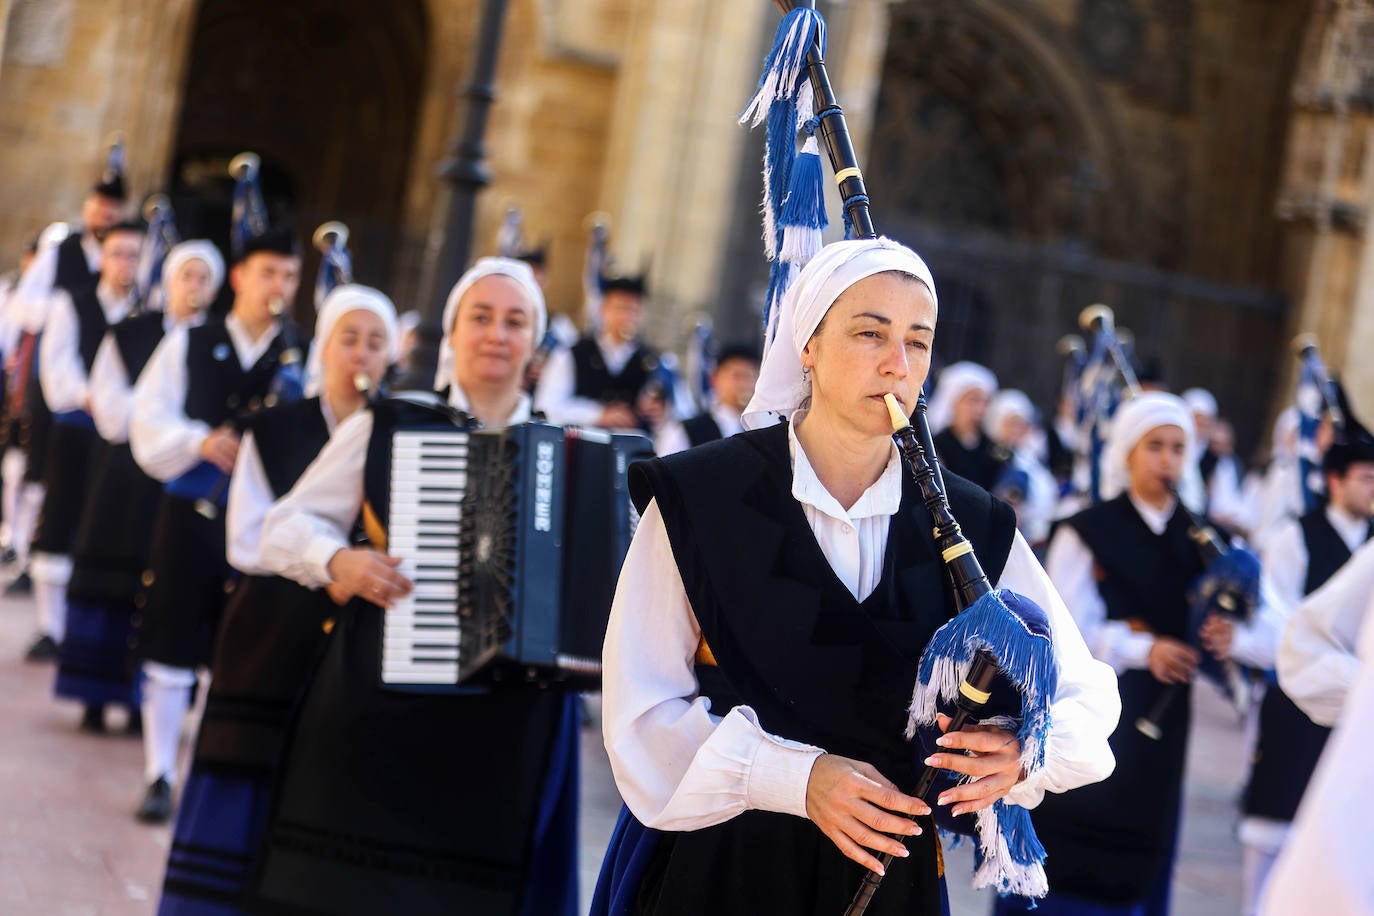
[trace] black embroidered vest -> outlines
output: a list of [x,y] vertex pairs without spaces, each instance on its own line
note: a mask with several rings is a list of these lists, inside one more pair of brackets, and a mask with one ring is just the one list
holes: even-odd
[[691,446],[697,446],[723,438],[722,431],[710,412],[703,412],[697,416],[684,421],[682,425]]
[[212,319],[188,332],[187,362],[188,380],[184,411],[188,418],[201,421],[213,427],[238,418],[259,408],[267,396],[283,350],[282,334],[277,334],[268,349],[252,367],[245,371],[241,366],[225,325],[220,321]]
[[150,311],[127,318],[112,329],[114,339],[130,385],[134,384],[164,336],[163,313]]
[[571,348],[575,369],[575,396],[592,400],[605,404],[620,402],[633,405],[657,366],[657,358],[653,352],[641,346],[636,349],[618,375],[609,371],[596,340],[585,336]]
[[315,397],[298,402],[265,409],[255,414],[247,423],[247,428],[252,431],[262,463],[274,496],[278,499],[287,493],[329,440],[329,432],[322,413],[320,397]]

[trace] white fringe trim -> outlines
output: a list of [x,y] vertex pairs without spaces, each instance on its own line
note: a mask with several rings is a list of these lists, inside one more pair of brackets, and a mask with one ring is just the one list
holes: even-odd
[[995,806],[977,812],[976,817],[980,847],[984,860],[974,876],[972,885],[976,888],[994,887],[999,893],[1030,897],[1044,897],[1048,892],[1048,883],[1046,874],[1042,865],[1021,865],[1013,861],[1006,843],[999,830]]

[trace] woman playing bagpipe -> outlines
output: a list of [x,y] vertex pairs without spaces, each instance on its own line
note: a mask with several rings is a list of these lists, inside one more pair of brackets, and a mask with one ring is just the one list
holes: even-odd
[[192,240],[173,247],[163,263],[165,283],[162,311],[143,311],[110,328],[98,348],[90,371],[90,412],[101,441],[91,465],[91,480],[74,546],[72,578],[68,586],[68,627],[59,664],[54,693],[88,703],[87,727],[97,731],[104,729],[103,705],[109,703],[128,705],[132,725],[140,723],[138,682],[128,656],[141,574],[147,566],[154,515],[162,487],[136,465],[128,442],[134,383],[160,340],[173,329],[200,325],[223,280],[225,269],[220,252],[207,240]]
[[[572,914],[576,909],[577,718],[574,695],[521,682],[466,695],[384,689],[378,680],[384,613],[413,586],[386,552],[393,433],[414,410],[474,418],[490,429],[528,422],[531,402],[522,389],[523,372],[546,325],[545,302],[528,264],[504,258],[482,258],[464,275],[449,295],[442,322],[446,332],[433,408],[384,398],[341,425],[297,483],[266,517],[260,556],[263,566],[307,586],[352,599],[341,612],[317,671],[308,686],[281,765],[279,795],[269,824],[252,908],[254,912],[534,914]],[[350,533],[361,516],[370,546],[350,546]]]
[[[868,869],[882,870],[876,853],[897,854],[871,904],[875,913],[938,913],[945,907],[940,852],[926,802],[911,795],[922,755],[902,738],[918,662],[930,638],[955,611],[928,514],[894,444],[885,393],[914,410],[927,371],[936,322],[935,285],[923,261],[887,238],[833,243],[808,264],[782,302],[777,335],[767,351],[744,434],[641,466],[632,475],[633,494],[644,513],[622,573],[605,646],[605,740],[627,809],[606,858],[594,913],[841,913]],[[930,763],[978,779],[939,795],[937,806],[959,816],[997,803],[1034,806],[1045,791],[1063,791],[1103,777],[1113,765],[1104,741],[1118,710],[1107,670],[1093,660],[1005,506],[960,477],[945,475],[949,502],[992,579],[1038,602],[1048,614],[1059,678],[1050,706],[1056,729],[1034,778],[1022,779],[1022,751],[1015,732],[986,723],[943,737]],[[912,838],[907,848],[886,833]]]
[[[1039,914],[1162,916],[1168,912],[1169,883],[1178,828],[1191,703],[1187,685],[1206,655],[1264,667],[1271,665],[1282,619],[1269,603],[1261,600],[1258,614],[1248,623],[1209,613],[1199,622],[1190,607],[1190,591],[1209,568],[1196,540],[1204,524],[1181,506],[1175,492],[1192,452],[1193,423],[1187,405],[1174,395],[1151,391],[1127,400],[1113,416],[1102,460],[1103,495],[1108,499],[1066,520],[1051,541],[1046,567],[1095,656],[1117,670],[1123,715],[1110,741],[1118,766],[1102,783],[1046,802],[1034,813],[1035,828],[1046,849],[1050,896],[1037,902]],[[1026,900],[1005,898],[998,903],[997,913],[1019,912],[1028,907]],[[1258,565],[1252,565],[1254,585],[1258,590]]]
[[352,283],[335,288],[322,302],[307,371],[305,400],[264,409],[247,421],[230,486],[226,518],[227,553],[230,564],[242,574],[226,606],[211,662],[211,683],[171,847],[159,911],[161,915],[242,913],[247,905],[246,891],[258,856],[272,795],[271,790],[292,715],[314,667],[336,606],[325,590],[312,590],[267,572],[259,557],[263,522],[275,499],[285,495],[342,421],[364,409],[394,357],[397,341],[395,308],[385,294]]

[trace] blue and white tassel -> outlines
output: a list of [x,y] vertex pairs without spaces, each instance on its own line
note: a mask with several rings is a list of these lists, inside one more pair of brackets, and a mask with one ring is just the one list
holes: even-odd
[[[919,728],[938,728],[937,709],[954,704],[977,650],[986,650],[997,659],[999,669],[1017,690],[1021,699],[1020,717],[987,720],[1015,732],[1021,746],[1021,766],[1028,778],[1044,768],[1045,744],[1050,728],[1050,704],[1057,688],[1057,664],[1052,650],[1048,617],[1033,601],[1011,591],[999,590],[986,595],[944,624],[933,636],[922,655],[908,719],[907,738],[913,738]],[[1043,864],[1046,852],[1036,837],[1027,809],[999,801],[976,816],[981,863],[974,877],[974,887],[993,887],[1002,893],[1038,898],[1049,891]]]

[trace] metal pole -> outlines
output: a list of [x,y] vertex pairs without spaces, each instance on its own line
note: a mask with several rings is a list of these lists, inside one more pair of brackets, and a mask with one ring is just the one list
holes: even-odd
[[450,147],[438,173],[451,187],[442,242],[423,309],[416,350],[412,356],[410,374],[402,381],[403,387],[430,388],[436,368],[439,344],[445,332],[441,327],[442,315],[447,295],[467,267],[471,256],[477,195],[493,180],[485,162],[484,136],[490,107],[496,96],[494,80],[508,0],[484,0],[475,48],[475,59],[471,78],[459,96],[465,105],[462,133]]

